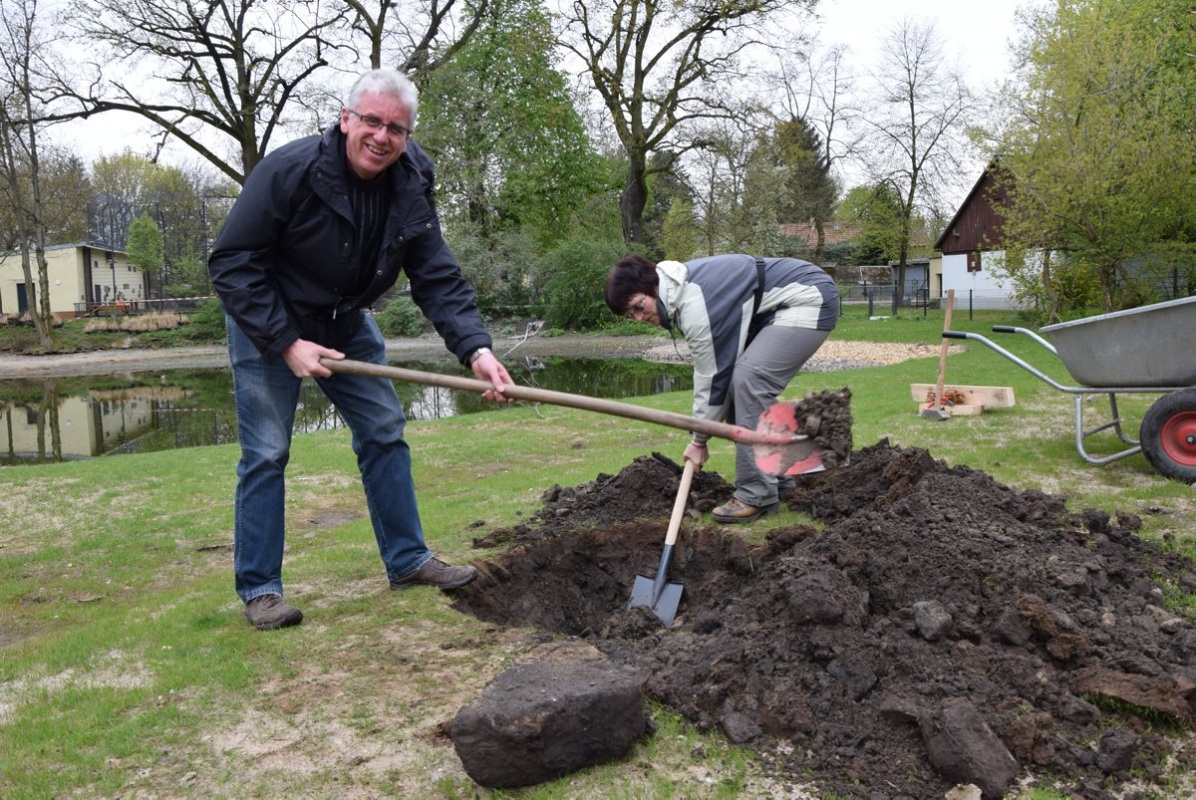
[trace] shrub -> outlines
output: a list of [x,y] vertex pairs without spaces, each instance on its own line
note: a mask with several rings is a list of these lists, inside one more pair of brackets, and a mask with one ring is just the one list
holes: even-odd
[[383,310],[375,315],[375,320],[383,334],[388,337],[418,337],[423,331],[427,323],[422,313],[411,298],[405,295],[395,295],[389,300]]
[[551,327],[570,330],[587,330],[605,327],[615,321],[604,300],[604,287],[610,268],[625,252],[621,243],[580,239],[566,242],[539,260],[536,272],[546,300],[545,319]]
[[535,242],[529,235],[520,230],[503,231],[491,237],[483,237],[475,231],[467,228],[450,237],[450,246],[461,265],[463,274],[475,289],[479,308],[487,317],[513,317],[524,313],[533,301],[533,289],[530,277],[531,267],[535,258]]
[[226,342],[227,334],[225,318],[225,313],[222,306],[218,300],[213,299],[201,302],[189,316],[189,323],[180,329],[179,333],[181,337],[192,341]]

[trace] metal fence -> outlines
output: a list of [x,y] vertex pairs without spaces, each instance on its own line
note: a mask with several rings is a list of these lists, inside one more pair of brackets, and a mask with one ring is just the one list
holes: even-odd
[[214,295],[193,297],[173,298],[143,299],[105,303],[76,303],[74,307],[76,316],[115,316],[138,315],[165,312],[195,312],[203,302],[216,299]]
[[[839,288],[841,305],[867,305],[869,316],[889,314],[896,315],[903,309],[926,312],[930,309],[942,307],[943,298],[932,296],[928,286],[907,286],[905,291],[898,293],[894,284],[841,284]],[[955,295],[955,308],[969,313],[975,310],[986,309],[1010,310],[1018,307],[1005,291],[997,290],[956,290]]]

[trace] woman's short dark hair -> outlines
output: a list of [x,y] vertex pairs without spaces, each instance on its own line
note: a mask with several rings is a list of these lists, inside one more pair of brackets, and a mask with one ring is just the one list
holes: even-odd
[[630,298],[639,292],[653,298],[657,297],[658,285],[658,277],[656,271],[656,263],[641,255],[629,255],[616,262],[608,276],[605,288],[605,302],[615,315],[622,315],[627,312]]

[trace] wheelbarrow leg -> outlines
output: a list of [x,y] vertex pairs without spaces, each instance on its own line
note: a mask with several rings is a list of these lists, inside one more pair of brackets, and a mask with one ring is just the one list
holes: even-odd
[[[1085,429],[1083,423],[1084,400],[1087,395],[1083,393],[1074,394],[1075,408],[1075,440],[1077,451],[1086,462],[1095,465],[1104,465],[1141,452],[1141,446],[1137,441],[1127,437],[1123,432],[1116,405],[1115,394],[1107,393],[1110,404],[1111,420],[1093,428]],[[1100,457],[1089,454],[1085,447],[1085,438],[1113,427],[1120,439],[1131,447],[1108,456]]]

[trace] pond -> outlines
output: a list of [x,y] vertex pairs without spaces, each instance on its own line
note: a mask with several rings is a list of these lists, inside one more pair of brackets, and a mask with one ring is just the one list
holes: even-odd
[[[160,371],[102,376],[0,381],[0,465],[14,465],[78,459],[236,442],[236,425],[229,368]],[[521,385],[608,399],[643,396],[692,388],[692,368],[686,364],[650,362],[638,359],[616,359],[527,356],[503,360],[515,381]],[[502,413],[508,406],[486,402],[477,394],[396,381],[396,388],[411,423],[473,413]],[[313,381],[303,382],[295,425],[296,434],[343,427],[343,422]],[[473,377],[451,358],[433,362],[399,362],[397,366],[420,371]]]

